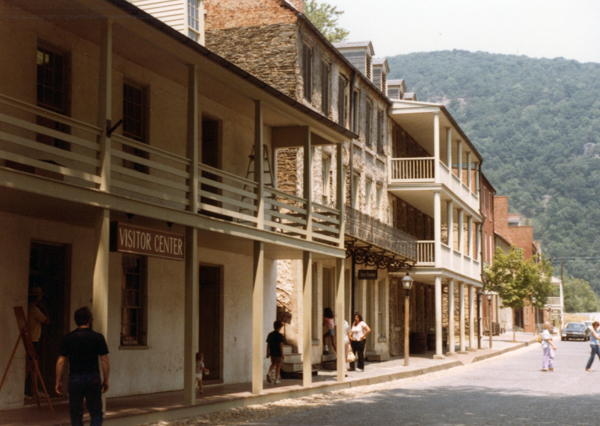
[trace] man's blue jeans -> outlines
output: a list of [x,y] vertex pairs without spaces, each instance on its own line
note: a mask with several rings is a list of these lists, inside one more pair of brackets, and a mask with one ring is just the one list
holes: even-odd
[[69,377],[69,386],[68,390],[69,396],[69,402],[71,422],[72,426],[83,426],[83,402],[85,398],[87,408],[90,414],[91,420],[90,426],[101,426],[103,422],[102,401],[102,391],[100,374],[96,372],[87,374],[71,374]]
[[590,369],[594,360],[594,356],[597,355],[600,360],[600,346],[596,345],[591,345],[591,353],[590,357],[586,366],[586,369]]

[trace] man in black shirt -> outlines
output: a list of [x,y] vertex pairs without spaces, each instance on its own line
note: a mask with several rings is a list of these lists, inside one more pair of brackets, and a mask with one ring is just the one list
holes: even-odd
[[[107,344],[103,335],[92,330],[92,314],[88,307],[82,307],[75,312],[74,318],[78,328],[63,337],[60,348],[56,368],[56,384],[55,389],[57,393],[62,395],[63,391],[62,378],[65,362],[69,358],[69,385],[68,389],[71,421],[72,426],[83,426],[83,403],[84,397],[91,419],[90,426],[101,426],[103,421],[102,402],[101,394],[109,390],[109,373],[110,369]],[[101,360],[104,380],[101,381],[98,362],[98,356]]]
[[285,357],[283,350],[283,346],[285,342],[285,338],[280,332],[283,326],[282,321],[275,321],[273,325],[274,330],[267,337],[267,358],[271,357],[271,365],[267,374],[267,380],[270,384],[273,380],[272,376],[272,371],[275,370],[275,376],[274,383],[279,385],[280,372],[281,364]]

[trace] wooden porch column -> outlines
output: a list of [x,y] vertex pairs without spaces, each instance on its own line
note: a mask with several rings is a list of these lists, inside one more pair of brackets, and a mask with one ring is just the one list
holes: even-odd
[[469,216],[467,220],[467,224],[468,228],[467,232],[468,244],[468,255],[472,260],[473,258],[473,251],[474,253],[473,246],[473,217]]
[[[482,223],[477,223],[476,228],[476,253],[478,261],[481,263],[483,262],[482,247]],[[490,261],[492,258],[494,253],[490,253]]]
[[336,155],[336,207],[339,211],[339,220],[340,222],[339,227],[340,231],[339,236],[339,247],[343,248],[345,243],[344,239],[345,231],[345,199],[344,195],[345,189],[345,180],[343,162],[343,143],[337,144]]
[[312,383],[312,361],[311,357],[312,347],[312,253],[308,251],[304,251],[303,254],[303,340],[303,348],[302,352],[303,366],[303,387],[310,387]]
[[454,227],[453,210],[453,200],[449,200],[447,203],[447,224],[448,242],[448,246],[450,249],[450,266],[452,269],[454,256],[453,257],[454,244],[453,225]]
[[464,289],[464,284],[462,281],[459,285],[459,353],[466,353],[465,342],[465,312]]
[[433,359],[444,359],[443,351],[442,328],[442,276],[435,276],[435,324],[436,346],[436,352]]
[[344,328],[345,296],[345,259],[339,257],[336,261],[336,289],[335,312],[336,336],[337,357],[336,361],[337,377],[337,381],[341,382],[344,381],[344,369],[346,361],[345,356],[344,333],[343,335]]
[[303,152],[304,157],[303,168],[303,197],[305,200],[307,226],[306,227],[306,240],[312,240],[312,200],[313,196],[312,191],[312,154],[311,135],[309,127],[304,127],[305,133],[304,137]]
[[256,213],[257,223],[256,227],[261,230],[264,229],[265,210],[264,203],[264,149],[263,114],[263,110],[261,101],[257,100],[255,102],[255,126],[254,149],[254,179],[257,185],[257,189],[256,193],[257,197],[256,203],[257,209]]
[[196,361],[195,356],[198,351],[199,329],[199,270],[198,247],[198,232],[196,228],[187,226],[186,229],[185,251],[186,249],[185,266],[185,281],[184,322],[184,366],[183,370],[184,380],[184,402],[189,405],[195,403],[196,397],[195,363]]
[[[195,355],[198,351],[199,329],[199,269],[198,246],[198,230],[193,227],[186,227],[185,287],[184,316],[184,366],[183,370],[184,380],[184,402],[189,405],[195,403],[196,395],[195,370]],[[190,172],[189,187],[189,211],[196,213],[198,209],[198,169],[197,165],[199,155],[198,92],[197,67],[191,64],[188,68],[187,131],[187,144],[186,149],[187,157],[190,161],[189,174]]]
[[[93,275],[92,312],[94,323],[94,330],[102,334],[108,339],[109,307],[109,276],[110,232],[110,210],[106,209],[99,210],[95,219],[95,238],[96,256]],[[106,394],[102,395],[104,409],[106,406]]]
[[452,144],[451,133],[451,129],[450,127],[446,127],[446,144],[447,154],[446,152],[448,169],[451,170],[452,168]]
[[263,392],[264,358],[265,354],[264,335],[263,329],[264,325],[264,242],[254,241],[253,252],[253,284],[252,307],[252,394],[259,394]]
[[441,267],[441,194],[439,191],[435,191],[434,194],[434,263],[436,268]]
[[455,318],[454,314],[455,306],[455,299],[454,295],[455,285],[455,280],[450,278],[448,288],[448,342],[449,350],[447,355],[456,355],[455,346],[455,334],[454,330],[455,326]]
[[474,334],[475,328],[475,318],[476,314],[474,306],[474,286],[469,285],[468,289],[469,311],[469,351],[476,351],[475,332]]
[[466,155],[467,159],[467,185],[468,187],[470,192],[474,192],[472,186],[472,175],[471,177],[472,171],[471,163],[472,153],[468,151]]
[[[462,209],[458,209],[458,251],[462,254],[464,254],[464,210]],[[461,270],[462,272],[462,267]]]
[[462,170],[463,164],[463,160],[462,156],[463,154],[462,145],[462,141],[458,139],[457,144],[457,166],[458,178],[461,183],[463,182]]
[[100,149],[100,161],[99,174],[101,179],[100,186],[100,190],[110,192],[111,176],[111,140],[108,131],[113,125],[111,121],[112,115],[112,36],[113,24],[112,20],[108,19],[102,21],[101,26],[100,57],[99,71],[98,114],[97,119],[98,127],[103,131],[98,137],[98,141]]
[[434,139],[434,182],[440,182],[439,170],[440,156],[440,123],[439,112],[435,112],[433,115]]

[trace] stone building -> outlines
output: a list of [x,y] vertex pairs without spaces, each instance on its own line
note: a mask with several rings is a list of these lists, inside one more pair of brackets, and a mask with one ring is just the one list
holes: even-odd
[[[391,225],[387,166],[390,153],[391,125],[387,112],[391,104],[386,95],[388,66],[384,59],[375,58],[372,43],[366,42],[331,44],[302,13],[302,2],[293,2],[296,6],[284,1],[275,0],[259,2],[208,0],[206,4],[206,43],[208,47],[292,97],[300,104],[337,122],[358,135],[352,142],[344,145],[345,199],[347,260],[344,270],[347,278],[345,306],[340,317],[350,322],[352,311],[360,311],[373,331],[367,346],[367,357],[371,360],[383,360],[389,358],[389,270],[397,270],[415,261],[415,239]],[[304,305],[299,271],[304,267],[300,262],[278,262],[278,285],[280,309],[291,312],[290,324],[286,328],[286,337],[297,348],[303,348],[303,325],[301,321]],[[322,334],[323,309],[327,306],[339,311],[333,300],[333,282],[334,266],[331,262],[318,260],[313,263],[313,328],[311,332],[311,360],[316,365],[334,358],[332,354],[323,355]],[[316,148],[312,153],[312,173],[315,179],[313,190],[314,202],[326,207],[337,201],[336,171],[330,166],[337,161],[336,154],[327,148]],[[306,152],[292,141],[284,145],[274,146],[278,185],[302,193],[304,184],[297,177],[303,170]],[[372,270],[370,279],[359,279],[359,270]]]
[[[262,155],[282,143],[295,140],[311,154],[313,144],[340,158],[343,144],[356,137],[353,132],[258,79],[131,4],[121,0],[65,0],[52,5],[52,13],[34,1],[0,0],[0,16],[12,16],[0,26],[0,129],[0,293],[0,330],[4,341],[0,349],[0,365],[6,366],[19,334],[12,307],[27,306],[28,288],[41,285],[51,322],[43,327],[38,355],[45,384],[53,396],[56,355],[62,336],[75,327],[72,313],[84,304],[93,308],[94,328],[106,335],[112,364],[110,397],[183,390],[186,404],[195,403],[195,354],[203,351],[211,379],[227,384],[252,382],[252,392],[261,393],[267,365],[263,343],[276,317],[278,260],[319,258],[342,270],[345,258],[342,196],[324,210],[313,205],[311,162],[297,175],[305,192],[284,192],[268,179]],[[0,395],[0,410],[24,406],[25,352],[19,345]],[[336,289],[344,289],[344,273],[333,276]],[[344,186],[339,171],[332,179],[337,188]],[[252,175],[247,173],[251,151],[255,157]],[[342,171],[342,162],[333,160],[331,169]],[[311,325],[311,316],[306,313],[303,324]],[[338,377],[343,380],[342,364],[338,365]],[[301,277],[310,283],[310,270]]]

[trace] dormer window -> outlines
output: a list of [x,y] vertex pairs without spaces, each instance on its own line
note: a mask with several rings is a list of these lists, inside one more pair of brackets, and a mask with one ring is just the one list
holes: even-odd
[[201,41],[200,40],[200,0],[188,0],[188,37],[197,42]]
[[367,53],[366,57],[365,66],[366,66],[366,70],[365,74],[368,79],[371,79],[372,73],[372,63],[371,58]]
[[375,58],[373,61],[373,77],[372,82],[380,89],[382,93],[386,94],[387,90],[386,78],[389,71],[389,67],[386,59]]

